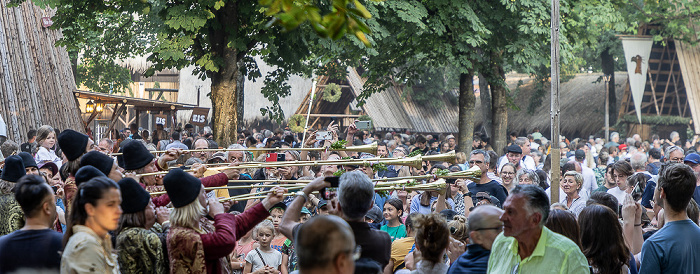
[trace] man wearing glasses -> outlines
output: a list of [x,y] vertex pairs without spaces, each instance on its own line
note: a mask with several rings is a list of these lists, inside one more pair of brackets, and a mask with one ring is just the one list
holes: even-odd
[[544,190],[534,185],[518,185],[513,190],[504,203],[504,212],[499,219],[503,222],[503,232],[497,236],[493,243],[488,263],[488,273],[562,273],[585,274],[590,273],[589,266],[586,258],[581,251],[577,244],[564,236],[553,232],[544,226],[550,211],[550,203]]
[[504,211],[492,205],[483,205],[475,208],[469,215],[468,223],[470,244],[468,245],[467,252],[463,253],[451,266],[448,273],[486,273],[487,269],[489,256],[491,252],[492,245],[495,239],[503,229],[503,222],[499,220]]
[[505,200],[507,195],[506,189],[496,181],[491,179],[488,175],[488,170],[490,157],[487,152],[480,150],[473,150],[470,155],[469,165],[470,167],[477,166],[481,169],[481,176],[479,182],[473,182],[468,184],[467,187],[472,195],[481,192],[485,192],[492,196],[496,197],[501,202]]

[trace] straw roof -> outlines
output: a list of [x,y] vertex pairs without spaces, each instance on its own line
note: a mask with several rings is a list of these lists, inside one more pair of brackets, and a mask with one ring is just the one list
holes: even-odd
[[[605,110],[604,81],[596,82],[603,74],[578,74],[572,80],[560,83],[560,129],[561,135],[578,137],[591,135],[603,130],[605,121]],[[521,109],[519,110],[508,109],[508,131],[523,134],[531,133],[537,127],[545,136],[549,135],[551,122],[549,85],[544,86],[547,91],[540,107],[535,110],[532,115],[527,112],[529,102],[534,92],[534,83],[531,78],[508,77],[506,81],[514,96],[513,103]],[[615,73],[616,93],[619,103],[622,97],[625,83],[627,79],[627,74],[623,72]],[[481,125],[482,117],[480,100],[477,100],[477,105],[475,111],[476,128]],[[518,82],[521,78],[524,83],[516,93],[515,91]],[[610,115],[617,115],[617,112]]]

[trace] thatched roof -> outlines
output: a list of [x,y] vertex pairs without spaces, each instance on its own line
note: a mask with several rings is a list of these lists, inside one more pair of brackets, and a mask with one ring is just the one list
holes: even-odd
[[[578,74],[572,80],[560,83],[560,129],[561,135],[578,137],[591,135],[603,130],[605,121],[605,95],[603,81],[597,82],[603,74]],[[520,110],[509,109],[508,116],[508,131],[523,134],[531,133],[536,126],[546,136],[550,136],[550,98],[549,85],[545,85],[546,94],[542,101],[542,105],[531,114],[527,111],[529,102],[534,92],[534,83],[531,78],[526,78],[514,76],[509,76],[506,81],[514,96],[513,102]],[[622,97],[624,88],[628,75],[622,71],[615,74],[616,94],[619,103]],[[475,111],[475,119],[478,127],[483,119],[480,102],[477,98],[477,105]],[[515,92],[519,80],[523,80],[523,85]],[[616,112],[609,115],[617,115]]]

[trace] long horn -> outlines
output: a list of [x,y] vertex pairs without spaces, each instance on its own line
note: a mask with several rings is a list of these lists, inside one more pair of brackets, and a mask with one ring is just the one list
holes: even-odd
[[356,152],[361,152],[368,153],[376,155],[377,153],[377,147],[378,147],[377,143],[372,143],[372,144],[356,146],[347,147],[343,150],[347,151]]
[[451,152],[441,154],[421,156],[423,161],[434,161],[447,162],[454,163],[456,159],[456,153],[453,151],[449,151]]

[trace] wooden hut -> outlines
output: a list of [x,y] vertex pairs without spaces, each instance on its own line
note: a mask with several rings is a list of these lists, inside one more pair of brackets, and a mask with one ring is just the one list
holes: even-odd
[[9,0],[0,0],[0,114],[7,125],[7,138],[20,143],[24,142],[30,129],[36,129],[45,123],[61,130],[69,128],[77,130],[82,130],[77,104],[72,94],[75,85],[69,58],[65,48],[55,47],[55,42],[62,37],[61,31],[49,29],[53,12],[49,9],[43,10],[27,1],[17,7],[7,7]]
[[[376,131],[385,132],[391,131],[402,132],[406,130],[419,133],[444,133],[449,134],[458,132],[458,117],[457,98],[454,92],[446,94],[436,99],[436,105],[422,105],[402,96],[403,86],[395,85],[381,92],[371,95],[362,106],[358,106],[356,98],[362,92],[365,81],[354,68],[349,67],[346,79],[330,79],[326,76],[319,77],[314,97],[309,115],[309,101],[312,95],[310,90],[300,104],[295,113],[309,118],[309,128],[325,128],[332,120],[341,126],[347,126],[362,116],[368,116],[372,121],[373,126]],[[331,82],[341,87],[341,95],[337,102],[330,102],[322,98],[324,90]]]
[[[700,46],[671,39],[667,39],[663,42],[657,42],[653,44],[648,62],[647,76],[640,110],[634,108],[628,81],[622,83],[626,83],[619,115],[620,119],[628,125],[627,135],[639,134],[645,139],[650,139],[652,134],[657,134],[662,138],[668,138],[671,131],[677,131],[683,139],[692,137],[686,135],[686,129],[692,129],[696,134],[700,133],[700,105]],[[641,34],[649,35],[654,26],[645,26],[640,29]],[[642,120],[640,124],[636,117],[636,112],[641,112]],[[693,25],[696,32],[700,31],[698,27]],[[690,40],[698,40],[697,36]]]

